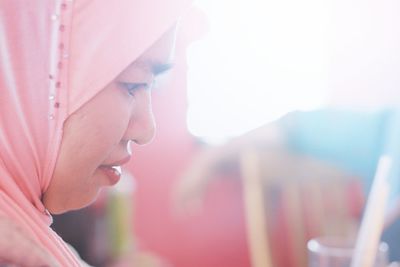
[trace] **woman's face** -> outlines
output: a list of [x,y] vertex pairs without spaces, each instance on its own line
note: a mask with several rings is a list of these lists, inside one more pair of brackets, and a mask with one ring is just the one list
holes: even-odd
[[153,137],[155,129],[151,100],[151,87],[156,75],[168,69],[171,64],[171,54],[174,46],[175,32],[175,27],[165,34],[153,45],[115,79],[102,90],[93,98],[74,113],[70,115],[64,124],[64,132],[59,154],[52,179],[48,188],[43,197],[44,206],[52,213],[61,213],[69,210],[81,208],[91,203],[95,198],[101,187],[115,184],[119,180],[120,172],[119,166],[129,161],[131,155],[130,148],[130,141],[141,145],[149,142]]

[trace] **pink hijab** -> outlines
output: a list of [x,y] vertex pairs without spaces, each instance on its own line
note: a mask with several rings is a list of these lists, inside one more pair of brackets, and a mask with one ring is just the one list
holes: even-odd
[[41,200],[41,195],[47,188],[51,179],[61,141],[63,123],[68,116],[78,109],[110,82],[164,33],[178,18],[189,4],[190,0],[54,0],[35,1],[17,0],[5,0],[0,2],[0,216],[5,216],[13,220],[54,256],[62,266],[78,266],[79,263],[60,238],[50,229],[51,219]]

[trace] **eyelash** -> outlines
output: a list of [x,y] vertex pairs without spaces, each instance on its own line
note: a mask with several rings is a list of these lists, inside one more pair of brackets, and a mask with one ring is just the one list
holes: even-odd
[[143,88],[144,89],[146,90],[149,89],[149,85],[146,83],[133,83],[121,82],[120,84],[122,85],[124,89],[126,89],[129,94],[133,96],[135,92]]

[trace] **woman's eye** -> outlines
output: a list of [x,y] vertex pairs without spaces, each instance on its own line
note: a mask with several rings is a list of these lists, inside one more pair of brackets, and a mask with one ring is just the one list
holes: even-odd
[[123,88],[127,90],[127,91],[130,95],[134,95],[135,92],[140,89],[148,89],[148,87],[149,87],[147,83],[130,83],[123,82],[119,83],[123,86]]

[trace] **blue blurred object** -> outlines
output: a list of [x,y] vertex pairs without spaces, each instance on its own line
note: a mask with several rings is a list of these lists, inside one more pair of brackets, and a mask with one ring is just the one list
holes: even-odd
[[279,122],[284,129],[288,140],[289,149],[296,153],[312,156],[328,162],[338,167],[365,179],[366,191],[368,190],[372,181],[380,155],[382,154],[388,127],[390,123],[393,111],[389,110],[374,112],[366,112],[349,110],[329,109],[323,109],[309,112],[294,112],[289,114]]
[[[388,109],[368,112],[364,111],[336,109],[322,109],[309,112],[294,112],[287,115],[278,122],[285,132],[288,142],[289,149],[296,153],[312,156],[325,161],[362,178],[365,186],[365,193],[369,192],[375,173],[380,156],[385,154],[391,157],[394,163],[388,177],[391,187],[388,210],[393,206],[398,198],[400,189],[400,110]],[[400,260],[400,246],[398,241],[400,237],[400,224],[396,222],[384,232],[383,238],[389,245],[391,249],[390,260]]]
[[382,153],[387,155],[392,158],[393,163],[390,172],[388,179],[389,183],[391,187],[388,210],[394,205],[399,196],[400,186],[399,172],[400,174],[400,111],[397,110],[392,112],[388,124],[384,141],[385,141]]

